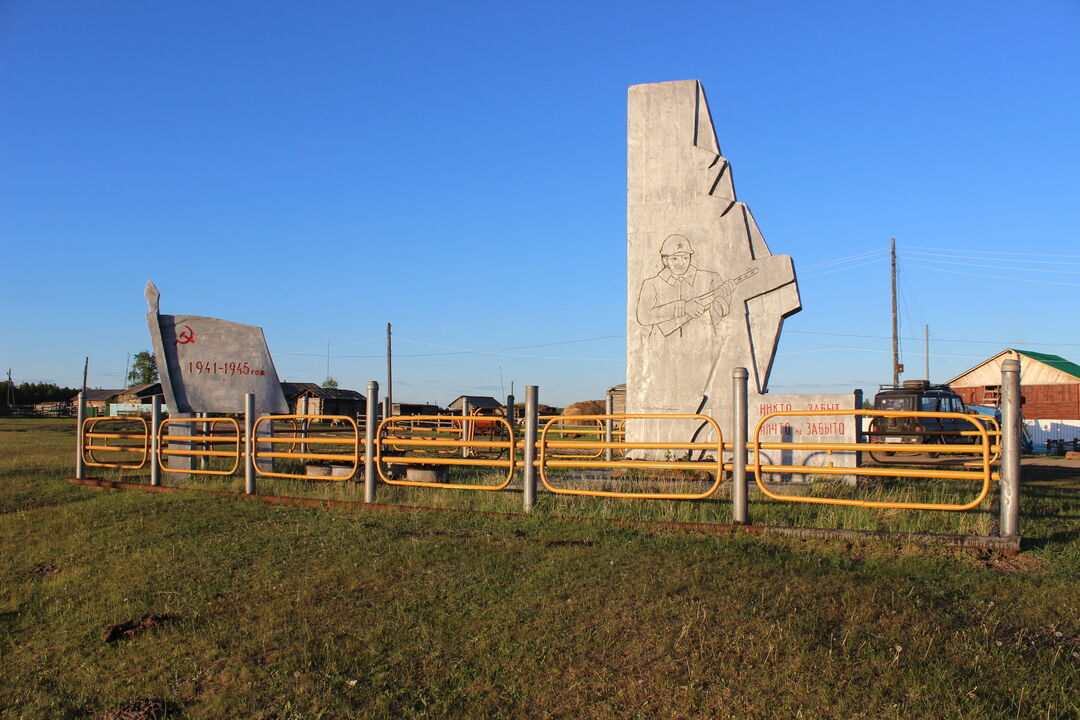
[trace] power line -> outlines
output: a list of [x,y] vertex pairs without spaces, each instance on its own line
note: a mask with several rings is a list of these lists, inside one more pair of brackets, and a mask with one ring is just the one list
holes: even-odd
[[1080,265],[1080,262],[1073,262],[1058,260],[1029,260],[1015,257],[1001,258],[988,256],[984,257],[977,255],[961,253],[910,252],[905,254],[911,256],[915,256],[921,258],[944,257],[949,258],[960,258],[1017,263],[1038,264]]
[[878,257],[864,262],[842,267],[834,268],[827,270],[808,273],[802,276],[806,279],[827,275],[836,272],[855,269],[860,267],[885,261],[886,257]]
[[1080,258],[1080,255],[1070,254],[1053,254],[1003,251],[992,251],[968,249],[942,248],[919,246],[902,246],[907,249],[914,250],[924,250],[950,252],[961,252],[983,254],[1012,255],[1034,257],[1074,258]]
[[[519,346],[513,346],[486,350],[434,343],[400,336],[396,336],[398,340],[403,340],[429,346],[447,348],[447,352],[418,353],[408,354],[396,353],[395,357],[428,357],[473,354],[502,354],[510,351],[573,344],[625,337],[625,334],[614,334],[569,340]],[[359,358],[384,357],[384,355],[344,355],[339,357]]]
[[930,266],[926,266],[908,263],[904,263],[904,267],[909,267],[967,276],[1028,283],[1061,286],[1080,287],[1079,283],[1039,280],[1017,277],[992,275],[977,273],[972,273]]
[[[398,335],[396,339],[437,347],[450,348],[443,352],[419,353],[395,353],[395,357],[399,358],[424,357],[439,357],[469,355],[502,355],[538,359],[575,360],[593,360],[602,361],[617,360],[622,358],[550,356],[513,353],[509,351],[573,344],[625,337],[625,334],[614,334],[586,338],[492,349],[478,349],[447,345],[403,337]],[[386,354],[363,354],[361,355],[338,355],[337,358],[384,358]],[[296,353],[271,351],[275,355],[299,355],[317,357],[324,357],[313,353]]]
[[[1011,341],[957,339],[935,337],[936,341],[977,344],[1003,345],[1007,347],[1015,347],[1019,345],[1033,346],[1037,345],[1044,346],[1080,347],[1080,343],[1043,342],[1025,341],[1019,343]],[[823,335],[828,336],[891,340],[891,336],[883,336],[823,331],[810,331],[784,330],[784,333],[795,334]],[[906,337],[907,340],[917,340],[920,338]]]
[[[1036,272],[1066,274],[1080,275],[1080,271],[1070,270],[1058,270],[1042,268],[1030,268],[1001,265],[992,265],[973,263],[960,262],[952,260],[939,260],[916,257],[925,262],[930,262],[942,264],[1005,270],[1013,269],[1022,272]],[[1080,263],[1060,263],[1063,264],[1080,264]],[[1011,260],[1008,262],[1015,262]]]
[[847,256],[828,261],[821,262],[809,265],[804,269],[809,270],[813,270],[850,261],[861,259],[875,255],[883,255],[885,251],[881,249],[877,249]]

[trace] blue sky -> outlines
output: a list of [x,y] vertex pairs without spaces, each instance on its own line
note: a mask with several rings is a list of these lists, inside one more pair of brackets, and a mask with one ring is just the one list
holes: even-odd
[[80,384],[83,356],[90,356],[90,386],[120,387],[127,355],[149,347],[142,287],[152,278],[162,292],[162,311],[216,316],[263,326],[282,379],[322,381],[329,340],[331,372],[346,388],[384,379],[385,323],[395,328],[395,399],[445,403],[462,393],[498,394],[533,383],[553,405],[600,396],[625,374],[625,101],[630,84],[698,78],[706,89],[722,150],[732,164],[738,196],[751,208],[773,252],[793,256],[805,309],[786,323],[771,381],[774,392],[866,390],[890,379],[888,241],[896,236],[901,267],[901,326],[907,377],[922,377],[924,324],[931,326],[931,378],[942,381],[1010,345],[1080,359],[1080,336],[1074,318],[1080,293],[1080,2],[949,2],[530,3],[66,2],[5,0],[0,5],[0,367],[17,380]]

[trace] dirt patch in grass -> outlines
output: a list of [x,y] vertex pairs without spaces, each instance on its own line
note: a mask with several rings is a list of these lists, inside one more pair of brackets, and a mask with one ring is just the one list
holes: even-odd
[[147,614],[137,619],[115,624],[106,629],[103,635],[103,641],[107,643],[114,643],[160,626],[174,619],[168,615],[161,615]]
[[103,715],[103,720],[160,720],[171,717],[175,718],[179,717],[179,708],[173,704],[159,699],[138,699],[110,709]]
[[51,564],[38,564],[31,570],[31,574],[46,577],[57,574],[60,570],[58,566]]
[[991,551],[977,551],[970,555],[974,563],[980,567],[1002,573],[1023,573],[1040,574],[1046,572],[1048,568],[1047,559],[1032,553],[1021,553],[1013,555],[1009,555]]

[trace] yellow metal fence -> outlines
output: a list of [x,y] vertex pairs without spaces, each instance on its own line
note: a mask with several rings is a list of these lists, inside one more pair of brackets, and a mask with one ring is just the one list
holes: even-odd
[[[987,496],[997,475],[992,470],[1000,452],[1001,425],[991,417],[928,411],[820,410],[772,412],[762,417],[747,440],[748,468],[763,496],[778,501],[896,509],[962,511],[977,507]],[[632,499],[701,500],[713,496],[732,467],[724,458],[733,445],[724,443],[720,427],[710,416],[685,414],[622,414],[608,415],[547,416],[538,433],[535,464],[541,484],[553,494]],[[501,491],[510,485],[526,448],[512,425],[503,416],[392,416],[380,422],[374,434],[374,459],[378,478],[385,484],[458,490]],[[355,477],[361,465],[363,440],[355,419],[345,416],[297,415],[267,415],[254,422],[252,448],[247,448],[237,420],[230,418],[164,419],[158,427],[159,443],[154,458],[163,471],[228,476],[238,471],[245,453],[250,453],[258,475],[281,478],[312,479],[309,475],[259,468],[261,460],[322,461],[346,466],[348,477]],[[973,440],[971,444],[761,442],[761,430],[768,421],[795,416],[915,417],[966,421],[972,428],[947,434]],[[805,496],[780,492],[765,482],[766,473],[788,473],[821,476],[860,476],[971,481],[977,489],[972,500],[962,503],[928,503]],[[138,417],[87,418],[82,426],[80,451],[87,466],[132,470],[143,468],[151,451],[150,429],[146,420]],[[959,456],[962,460],[949,469],[928,467],[816,465],[764,462],[764,451],[779,450],[843,453],[891,452],[895,455],[930,454]],[[687,491],[672,492],[570,487],[565,474],[551,471],[606,471],[623,475],[631,483],[639,470],[678,477],[677,471],[694,471],[712,476],[707,485]],[[626,424],[633,421],[695,423],[705,430],[704,439],[690,442],[626,440]],[[467,483],[408,478],[409,467],[428,469],[459,467],[490,468],[506,473],[497,483]],[[233,460],[226,468],[169,470],[165,458],[172,456]],[[194,425],[192,434],[169,433],[177,424]],[[292,430],[274,435],[274,423],[288,423]],[[608,423],[617,427],[610,442],[604,439]],[[620,458],[603,459],[606,450]]]

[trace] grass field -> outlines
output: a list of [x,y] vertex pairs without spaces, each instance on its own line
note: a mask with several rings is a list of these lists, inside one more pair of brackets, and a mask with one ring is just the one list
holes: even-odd
[[[464,514],[309,510],[227,500],[204,495],[102,491],[69,485],[75,436],[71,421],[0,420],[0,718],[101,718],[132,701],[153,699],[174,718],[460,717],[465,718],[1080,718],[1080,472],[1026,467],[1022,522],[1026,550],[1014,558],[891,542],[828,542],[742,535],[713,536],[619,527],[610,520],[628,516],[729,521],[728,503],[657,503],[561,499],[543,493],[532,517],[498,518]],[[773,506],[751,496],[753,521],[946,532],[985,531],[990,505],[964,514],[798,510]],[[483,495],[382,487],[379,501],[513,510],[521,506],[519,494]],[[260,481],[260,491],[356,499],[362,493],[353,485]],[[951,493],[950,487],[916,490],[884,484],[868,492]],[[590,517],[572,522],[551,517],[570,514]]]

